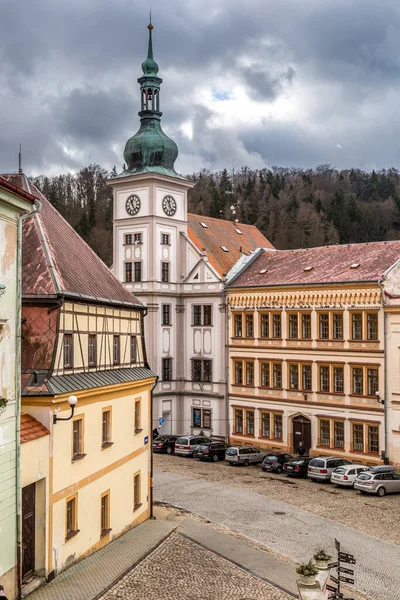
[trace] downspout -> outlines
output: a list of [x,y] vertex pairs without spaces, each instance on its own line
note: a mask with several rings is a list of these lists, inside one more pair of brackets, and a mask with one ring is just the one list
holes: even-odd
[[154,463],[153,456],[152,432],[153,430],[152,426],[153,422],[153,392],[158,382],[158,376],[155,382],[152,387],[150,395],[150,428],[149,435],[150,441],[149,439],[150,445],[150,519],[153,520],[155,519],[153,511],[153,461]]
[[[387,314],[384,309],[384,393],[383,397],[384,401],[383,408],[384,406],[384,438],[385,442],[384,459],[384,464],[389,464],[388,449],[388,438],[387,434],[388,428],[388,408],[387,385]],[[383,280],[379,280],[378,285],[381,291],[381,298],[383,310],[385,307],[385,293],[382,284]]]
[[225,307],[225,376],[226,380],[225,395],[225,408],[226,430],[226,440],[229,444],[230,432],[230,425],[229,394],[229,326],[228,309],[226,293],[224,284],[223,291],[223,303]]
[[41,208],[41,203],[36,198],[33,210],[19,217],[17,228],[17,291],[16,300],[17,304],[16,309],[17,318],[16,339],[16,439],[16,528],[17,550],[17,599],[21,600],[22,596],[22,539],[21,535],[22,531],[21,525],[22,517],[21,494],[21,476],[20,471],[21,467],[20,444],[20,428],[21,406],[21,335],[22,313],[22,225],[24,220],[33,215],[40,212]]

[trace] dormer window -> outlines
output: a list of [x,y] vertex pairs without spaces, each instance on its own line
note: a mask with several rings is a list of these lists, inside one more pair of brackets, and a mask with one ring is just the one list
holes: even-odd
[[350,266],[351,269],[357,269],[360,265],[360,263],[352,263]]
[[235,227],[235,231],[240,235],[243,235],[243,233],[240,229],[236,228]]
[[221,248],[224,252],[228,253],[229,251],[227,247],[222,245],[221,244]]
[[267,271],[267,269],[261,269],[259,272],[259,274],[265,274]]
[[306,267],[304,268],[304,272],[308,272],[312,270],[314,268],[311,266]]
[[206,229],[209,227],[203,222],[200,222],[201,226]]

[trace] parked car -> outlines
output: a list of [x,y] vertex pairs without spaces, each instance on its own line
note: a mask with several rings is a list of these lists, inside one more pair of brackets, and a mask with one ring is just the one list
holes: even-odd
[[199,444],[202,444],[213,441],[209,437],[205,436],[192,436],[183,436],[178,438],[175,443],[175,454],[183,456],[192,456],[193,458],[194,451]]
[[368,470],[368,467],[364,465],[350,464],[352,465],[344,465],[335,469],[331,475],[331,483],[341,486],[349,487],[353,487],[355,481],[358,475],[364,471]]
[[294,477],[307,477],[308,473],[308,467],[309,463],[312,459],[309,457],[300,456],[292,458],[289,462],[284,463],[283,467],[283,471],[286,475]]
[[235,466],[240,464],[246,466],[252,463],[257,463],[261,462],[266,454],[266,452],[257,449],[253,447],[244,447],[241,446],[237,447],[231,447],[226,450],[225,457],[225,461],[229,463],[230,465]]
[[382,497],[389,493],[400,492],[400,474],[394,466],[386,465],[380,465],[382,466],[373,467],[362,473],[357,477],[354,483],[354,489],[356,489],[363,493],[371,493]]
[[170,454],[174,452],[175,447],[175,443],[179,436],[173,435],[161,435],[154,439],[152,445],[154,453],[155,452],[165,453]]
[[292,455],[284,453],[268,453],[264,458],[262,462],[262,470],[266,472],[282,473],[284,463],[285,463],[293,459]]
[[220,460],[224,460],[227,447],[226,443],[220,442],[208,442],[197,446],[194,452],[194,458],[197,458],[201,460],[212,460],[214,463]]
[[338,457],[332,456],[324,456],[322,457],[312,458],[308,466],[308,476],[311,480],[324,481],[329,481],[333,470],[339,467],[344,465],[348,465],[353,464],[349,460]]

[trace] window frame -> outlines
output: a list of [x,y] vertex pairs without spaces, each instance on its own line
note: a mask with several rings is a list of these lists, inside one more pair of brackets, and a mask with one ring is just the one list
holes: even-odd
[[[84,435],[85,419],[85,414],[80,414],[74,416],[72,420],[72,444],[71,461],[74,462],[79,460],[85,457],[86,455],[84,451],[85,445]],[[74,428],[76,423],[80,423],[79,424],[80,431],[78,431],[78,445],[77,452],[75,452],[75,433]]]
[[[237,359],[233,359],[233,385],[238,385],[243,386],[243,360]],[[238,376],[240,372],[240,377],[238,377]]]
[[164,283],[169,283],[170,281],[170,262],[168,261],[162,261],[161,264],[161,282]]
[[[234,408],[234,421],[233,419],[234,425],[234,433],[236,434],[243,435],[244,430],[244,426],[243,413],[244,409],[240,408]],[[240,426],[241,428],[240,432],[237,426],[240,421],[241,424]]]
[[70,332],[64,332],[63,339],[63,361],[64,369],[74,369],[74,334]]
[[[170,357],[162,357],[161,359],[162,363],[161,367],[162,381],[173,381],[173,359]],[[167,374],[167,377],[164,376]]]
[[[269,313],[263,312],[259,314],[259,335],[261,339],[270,339],[270,324]],[[263,330],[267,332],[267,335],[263,335]]]
[[[130,337],[130,360],[131,364],[134,364],[138,362],[138,348],[137,335],[135,334],[131,334]],[[133,353],[133,349],[134,347],[134,351]]]
[[121,363],[121,339],[119,334],[113,334],[113,365],[120,365]]
[[[88,337],[88,366],[91,367],[96,367],[97,365],[97,335],[95,334],[89,334]],[[91,349],[91,341],[94,342]],[[91,361],[91,352],[93,360]]]
[[[66,497],[65,512],[65,542],[66,542],[79,533],[78,522],[78,492]],[[69,527],[69,511],[68,507],[69,503],[73,503],[71,505],[72,510],[71,513],[72,514],[71,521],[71,527]]]
[[287,315],[287,335],[288,339],[299,339],[299,314],[296,312],[288,312]]
[[164,302],[161,306],[161,325],[164,326],[170,326],[172,325],[171,320],[171,304],[165,303]]
[[124,245],[132,245],[133,238],[133,234],[129,233],[131,234],[125,234],[125,241]]
[[233,313],[233,336],[231,337],[242,338],[243,336],[243,314],[241,313]]
[[[110,489],[101,494],[100,503],[100,538],[107,536],[111,532],[110,521]],[[105,516],[105,520],[103,523],[103,500],[105,503],[105,507],[104,512]]]
[[[368,454],[375,455],[379,456],[380,452],[380,428],[379,424],[374,424],[366,423],[367,433],[366,439],[367,447]],[[371,450],[371,429],[376,429],[377,441],[376,446],[377,444],[377,451]]]
[[[319,429],[318,427],[319,445],[320,447],[324,447],[331,448],[331,419],[319,418]],[[325,429],[325,431],[322,430]]]
[[254,339],[254,314],[253,312],[251,313],[245,313],[245,335],[244,337],[248,339]]
[[[278,339],[282,340],[282,313],[280,312],[273,312],[272,315],[272,339]],[[280,335],[276,335],[276,330],[278,330]]]
[[[213,379],[213,359],[197,358],[191,358],[191,381],[198,383],[212,383]],[[196,376],[198,372],[198,377]]]
[[[283,440],[283,417],[281,413],[273,413],[273,439],[276,440]],[[280,434],[279,436],[275,433],[280,429]]]
[[[109,447],[113,445],[112,438],[112,406],[102,407],[102,442],[101,446],[103,449]],[[108,421],[106,424],[106,430],[105,432],[105,415],[109,415],[106,418]]]
[[[368,379],[369,375],[369,371],[376,371],[376,391],[380,390],[379,389],[379,373],[380,365],[376,364],[351,363],[350,368],[351,396],[361,397],[376,398],[376,393],[369,394],[369,381]],[[362,393],[355,392],[354,381],[354,373],[355,369],[361,370],[362,374]]]
[[141,498],[142,487],[141,482],[141,472],[140,470],[136,472],[135,472],[133,476],[133,512],[137,511],[142,505]]
[[143,244],[143,241],[142,232],[135,232],[133,235],[133,244],[135,245],[139,245]]
[[142,282],[143,275],[142,272],[142,261],[135,261],[133,262],[134,268],[134,275],[133,282],[136,283]]
[[135,435],[143,431],[142,422],[142,407],[141,398],[135,398],[134,403],[134,431]]
[[246,436],[250,436],[254,437],[255,435],[255,410],[250,409],[246,410],[246,423],[245,421],[246,429]]
[[[329,340],[331,339],[330,324],[330,313],[325,311],[320,311],[316,314],[318,314],[318,341],[324,341]],[[327,328],[327,335],[322,335],[323,329]],[[327,317],[326,321],[322,321],[322,318],[324,318]],[[322,329],[322,325],[324,326]]]
[[161,245],[171,245],[170,242],[170,235],[169,233],[165,233],[161,232],[161,242],[160,240]]
[[[271,437],[271,412],[260,410],[260,437],[266,439],[270,439]],[[264,424],[266,423],[268,424],[267,429],[268,433],[266,435],[264,432]]]
[[[299,339],[306,340],[311,340],[312,338],[312,313],[310,312],[301,312],[300,315],[301,317],[300,322],[301,338]],[[304,332],[305,318],[306,316],[309,320],[306,321],[307,328],[309,328],[309,335],[305,335]]]
[[132,283],[133,281],[133,272],[132,261],[130,261],[124,263],[125,269],[125,283]]
[[[198,407],[192,406],[192,410],[191,427],[193,428],[197,428],[212,429],[212,409],[210,408]],[[197,425],[194,417],[195,413],[199,413],[199,419]]]

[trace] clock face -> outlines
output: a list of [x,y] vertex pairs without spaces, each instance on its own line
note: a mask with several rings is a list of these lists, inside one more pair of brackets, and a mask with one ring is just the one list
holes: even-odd
[[136,195],[130,195],[126,201],[126,209],[128,213],[128,214],[132,216],[137,214],[139,212],[141,204],[140,201],[139,197]]
[[175,213],[177,209],[177,205],[175,200],[172,196],[168,195],[163,198],[162,205],[163,210],[167,216],[173,216]]

